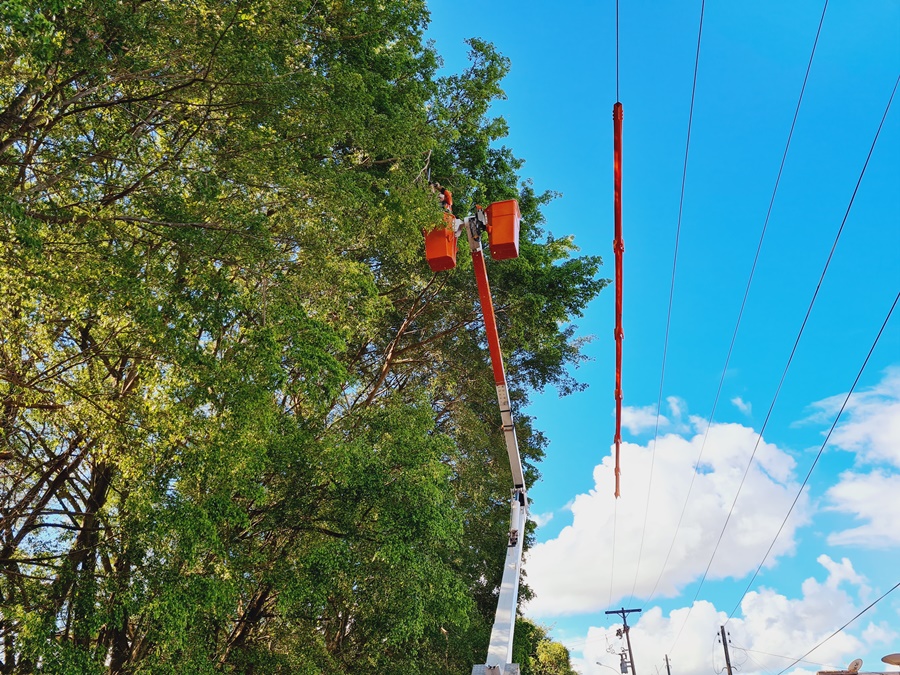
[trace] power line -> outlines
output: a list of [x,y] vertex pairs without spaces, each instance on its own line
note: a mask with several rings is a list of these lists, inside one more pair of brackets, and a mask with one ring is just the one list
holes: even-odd
[[861,366],[852,385],[845,398],[801,486],[776,534],[738,602],[730,614],[726,622],[732,618],[740,606],[743,599],[749,591],[752,584],[772,550],[786,523],[798,501],[832,434],[841,416],[867,365],[900,298],[899,292],[893,302],[882,325]]
[[633,599],[639,572],[647,526],[650,498],[652,490],[653,471],[655,460],[655,453],[658,439],[661,404],[663,392],[666,363],[677,266],[677,262],[685,192],[686,181],[697,81],[705,4],[705,0],[701,0],[701,7],[692,83],[692,88],[685,150],[675,240],[672,271],[668,304],[657,408],[656,415],[656,420],[649,476],[647,497],[639,551],[631,597]]
[[[789,660],[793,660],[795,657],[781,655],[757,650],[753,650],[738,646],[733,645],[735,649],[754,654],[760,654]],[[801,659],[795,659],[795,663],[806,663],[823,667],[824,668],[828,668],[832,667],[832,664],[827,664]],[[756,662],[761,668],[762,666]]]
[[868,611],[900,586],[899,582],[873,602],[842,626],[826,638],[817,644],[809,650],[798,659],[794,660],[790,665],[780,671],[775,675],[781,675],[805,658],[807,656],[841,632],[857,619]]
[[589,638],[586,636],[582,638],[578,638],[573,640],[568,640],[564,641],[565,646],[573,650],[582,650],[586,645],[600,642],[604,640],[606,641],[608,646],[610,636],[611,637],[620,637],[613,631],[608,630],[606,632],[594,637]]
[[614,510],[613,533],[611,557],[610,578],[610,588],[608,606],[612,605],[613,587],[615,558],[616,538],[617,512],[617,507],[618,501],[617,498],[614,502]]
[[620,100],[619,92],[620,68],[620,60],[619,53],[620,49],[619,28],[619,0],[616,0],[616,101]]
[[[875,135],[844,215],[803,320],[759,433],[755,444],[732,504],[730,508],[708,564],[702,576],[694,598],[696,600],[708,574],[723,537],[752,464],[775,405],[809,318],[852,207],[889,110],[900,79],[898,76],[884,113]],[[676,644],[689,617],[693,606],[692,602],[675,642]]]
[[622,405],[623,396],[622,389],[622,362],[624,333],[622,325],[623,293],[623,266],[625,249],[622,231],[622,142],[623,105],[617,101],[613,107],[614,149],[614,236],[613,247],[615,259],[615,325],[614,332],[615,346],[615,432],[614,436],[615,454],[615,498],[620,497],[620,460]]
[[681,526],[699,467],[717,407],[747,301],[780,182],[804,95],[822,28],[828,4],[827,0],[824,4],[805,74],[777,175],[756,251],[732,336],[718,385],[713,404],[689,486],[678,522],[674,531],[671,543],[659,575],[647,602],[652,598],[665,571]]
[[755,670],[761,672],[765,673],[766,669],[764,665],[760,663],[746,650],[737,646],[732,642],[731,644],[732,648],[736,651],[744,652],[745,660],[735,667],[740,670],[746,662],[750,661],[754,667],[755,665]]
[[[616,191],[614,198],[614,207],[616,219],[616,240],[614,244],[616,255],[617,283],[616,288],[617,294],[616,323],[619,328],[616,332],[616,425],[615,446],[616,450],[615,463],[615,497],[619,497],[619,457],[621,410],[621,356],[622,352],[621,317],[621,298],[622,288],[621,281],[623,244],[619,252],[621,237],[621,201],[620,197],[621,163],[621,116],[617,120],[616,115],[617,110],[621,114],[621,107],[619,95],[620,67],[619,0],[616,0],[616,104],[614,108],[614,176]],[[614,580],[617,513],[618,498],[614,502],[614,515],[610,573],[610,588],[608,605],[612,605],[613,585]]]

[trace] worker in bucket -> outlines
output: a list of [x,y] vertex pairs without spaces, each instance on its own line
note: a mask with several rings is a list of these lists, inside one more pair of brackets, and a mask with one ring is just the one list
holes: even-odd
[[452,193],[438,183],[434,183],[432,187],[438,194],[442,206],[445,211],[451,212],[452,208]]

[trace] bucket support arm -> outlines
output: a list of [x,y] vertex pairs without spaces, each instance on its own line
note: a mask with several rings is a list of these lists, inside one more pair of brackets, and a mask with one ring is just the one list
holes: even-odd
[[479,207],[475,216],[466,219],[465,228],[469,242],[483,315],[504,435],[513,481],[509,535],[506,557],[496,613],[491,635],[486,664],[473,666],[472,675],[519,675],[519,666],[511,663],[519,581],[521,572],[523,547],[527,517],[527,498],[524,473],[518,447],[493,305],[480,236],[486,223],[484,213]]

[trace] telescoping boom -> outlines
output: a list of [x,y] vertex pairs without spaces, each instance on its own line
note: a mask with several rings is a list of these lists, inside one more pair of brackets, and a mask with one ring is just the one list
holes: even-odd
[[[497,606],[486,661],[473,667],[472,675],[519,675],[519,665],[511,662],[524,537],[528,513],[525,479],[517,440],[492,300],[481,239],[481,235],[485,230],[489,233],[492,258],[497,259],[512,258],[518,255],[519,209],[515,200],[493,203],[486,211],[476,206],[476,214],[463,220],[454,219],[452,236],[452,252],[446,249],[447,236],[433,233],[426,235],[426,252],[432,269],[448,269],[455,265],[455,240],[461,229],[465,230],[469,243],[484,321],[505,442],[509,459],[513,483],[510,501],[510,523],[506,555]],[[429,248],[429,239],[437,242],[441,248]]]
[[527,520],[527,497],[524,476],[512,414],[490,289],[476,216],[475,223],[466,228],[468,237],[484,320],[505,441],[513,479],[509,537],[497,608],[491,635],[486,664],[473,667],[472,675],[519,675],[519,666],[512,663],[513,638],[525,527]]

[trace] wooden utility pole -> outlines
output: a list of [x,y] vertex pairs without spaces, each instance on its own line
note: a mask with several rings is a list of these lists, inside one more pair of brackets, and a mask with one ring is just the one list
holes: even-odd
[[721,631],[721,639],[723,646],[725,655],[726,665],[728,675],[732,675],[732,667],[731,665],[727,639],[724,625],[720,627]]
[[665,658],[666,666],[668,675],[671,675],[671,670],[668,656],[666,653]]
[[625,609],[624,607],[619,610],[605,611],[607,615],[613,614],[620,615],[623,621],[623,631],[625,636],[629,655],[629,659],[632,675],[636,675],[633,655],[630,641],[629,628],[627,621],[627,614],[643,611],[640,609]]

